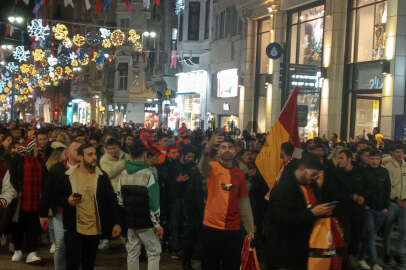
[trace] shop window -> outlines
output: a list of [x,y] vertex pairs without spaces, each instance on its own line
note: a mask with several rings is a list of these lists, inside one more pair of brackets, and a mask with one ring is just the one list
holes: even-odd
[[128,84],[128,63],[119,63],[118,67],[119,75],[119,90],[127,90]]
[[290,14],[290,63],[295,64],[299,64],[321,66],[323,45],[324,23],[324,5],[323,5]]
[[209,37],[210,18],[210,0],[206,0],[205,17],[205,26],[204,39],[208,39]]
[[189,15],[188,34],[188,40],[199,40],[199,36],[200,18],[200,2],[190,2],[189,5]]
[[387,21],[387,1],[371,0],[354,0],[354,7],[352,11],[351,30],[352,30],[351,39],[351,57],[350,62],[363,62],[367,61],[380,60],[384,58],[385,44],[385,28]]

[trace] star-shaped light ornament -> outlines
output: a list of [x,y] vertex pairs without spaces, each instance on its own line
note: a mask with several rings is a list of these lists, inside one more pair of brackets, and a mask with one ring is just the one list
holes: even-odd
[[54,66],[57,65],[58,61],[58,59],[52,55],[51,56],[47,58],[48,63],[50,66]]
[[125,40],[125,33],[119,29],[115,29],[111,34],[110,38],[111,42],[115,47],[120,46],[122,45]]
[[28,33],[30,37],[34,37],[36,42],[37,41],[42,40],[46,40],[47,36],[49,36],[50,32],[50,29],[48,25],[43,26],[42,19],[33,19],[27,27]]
[[69,54],[69,58],[72,60],[76,60],[78,57],[76,53],[72,52]]
[[54,32],[54,38],[57,40],[63,40],[67,38],[68,34],[69,34],[68,29],[65,24],[59,24],[59,23],[52,27],[52,31]]
[[104,28],[100,28],[99,30],[101,35],[101,38],[106,39],[110,37],[111,33],[112,32],[108,29]]
[[62,44],[67,48],[71,48],[73,45],[73,44],[70,38],[68,37],[67,37],[63,40]]
[[30,55],[31,55],[29,50],[25,50],[24,47],[24,46],[17,46],[13,52],[13,57],[19,62],[23,62],[27,61],[30,57]]
[[32,54],[34,58],[34,61],[41,61],[43,60],[45,55],[43,50],[41,49],[34,49],[36,50],[32,51]]
[[133,29],[130,29],[128,34],[129,36],[128,35],[128,40],[134,44],[140,39],[140,35]]
[[15,62],[10,62],[6,65],[6,69],[10,71],[11,73],[15,73],[19,69],[18,65],[15,64]]
[[79,34],[75,34],[77,35],[74,35],[72,39],[74,44],[79,47],[83,46],[85,43],[85,37]]

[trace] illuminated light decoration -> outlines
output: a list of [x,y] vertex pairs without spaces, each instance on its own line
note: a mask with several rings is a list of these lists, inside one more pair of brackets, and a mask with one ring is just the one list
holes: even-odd
[[44,58],[44,61],[41,61],[41,66],[44,67],[48,66],[48,64],[46,60]]
[[63,74],[63,68],[61,66],[57,66],[54,71],[55,75],[58,76],[62,76]]
[[55,74],[52,70],[50,73],[49,71],[49,76],[50,78],[54,78],[55,76]]
[[110,39],[113,46],[117,47],[122,45],[125,39],[125,33],[122,31],[118,29],[115,29],[111,34]]
[[58,61],[58,59],[52,55],[51,56],[47,58],[48,63],[50,66],[54,66],[57,65]]
[[74,44],[79,47],[83,46],[85,43],[85,37],[79,34],[75,34],[77,35],[74,35],[72,39]]
[[133,49],[139,52],[141,52],[143,47],[142,48],[142,44],[140,42],[136,42],[133,47],[135,48]]
[[3,88],[3,92],[7,94],[9,91],[9,87],[7,86]]
[[17,91],[18,90],[20,89],[20,85],[19,84],[15,84],[14,87]]
[[29,65],[27,64],[22,64],[20,67],[20,71],[24,74],[25,74],[29,73],[30,69],[29,71]]
[[27,26],[28,34],[30,37],[34,37],[35,39],[35,41],[44,40],[45,40],[48,35],[49,37],[50,31],[50,29],[48,25],[43,26],[42,19],[33,19],[32,21],[31,19],[30,25]]
[[68,66],[66,66],[64,71],[66,75],[70,75],[72,73],[72,69]]
[[30,57],[30,55],[31,55],[29,50],[24,50],[24,46],[17,46],[13,52],[13,57],[19,62],[23,62],[27,61]]
[[34,61],[41,61],[43,60],[45,55],[43,50],[41,49],[34,49],[36,50],[32,51],[32,54],[34,58]]
[[69,65],[71,60],[69,56],[65,54],[60,54],[62,55],[58,56],[58,63],[64,66],[65,66]]
[[59,23],[52,27],[52,31],[54,32],[54,38],[57,40],[63,40],[67,38],[68,34],[69,34],[68,29],[64,24],[59,24]]
[[4,81],[0,81],[0,89],[4,89],[5,86],[6,88],[7,83]]
[[104,28],[100,28],[99,30],[101,35],[101,38],[106,39],[110,37],[111,33],[112,32],[108,29]]
[[62,44],[67,48],[71,48],[73,45],[73,44],[70,38],[68,37],[67,37],[63,40]]
[[84,54],[82,59],[81,59],[78,61],[80,65],[81,65],[83,66],[88,64],[89,62],[89,56],[88,54]]
[[29,79],[30,78],[27,77],[23,78],[22,82],[23,80],[23,83],[28,84],[29,83]]
[[6,65],[6,69],[11,73],[15,73],[19,69],[18,64],[17,66],[14,62],[10,62]]
[[93,54],[92,61],[95,62],[96,62],[99,55],[98,52],[94,52]]
[[11,81],[9,81],[7,85],[9,88],[13,87],[13,82]]
[[73,67],[77,67],[78,65],[78,61],[76,60],[72,60],[71,63],[72,68]]
[[76,60],[78,57],[76,53],[72,52],[69,54],[69,58],[72,60]]
[[137,41],[142,37],[133,29],[130,29],[129,32],[128,40],[134,44],[138,42]]
[[59,85],[58,81],[54,81],[53,84],[53,86],[58,86]]
[[112,45],[110,39],[104,39],[102,42],[102,46],[105,48],[110,48]]
[[90,46],[94,47],[99,45],[102,41],[103,40],[101,36],[99,31],[91,31],[86,34],[86,43]]

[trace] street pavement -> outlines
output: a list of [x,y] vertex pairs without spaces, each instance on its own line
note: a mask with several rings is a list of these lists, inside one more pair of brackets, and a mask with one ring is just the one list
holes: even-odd
[[[41,264],[35,265],[28,265],[24,262],[20,262],[16,263],[11,261],[11,255],[5,247],[0,248],[0,270],[32,270],[53,269],[53,258],[49,251],[48,245],[42,245],[39,252],[39,256],[44,259]],[[126,269],[126,252],[124,246],[116,244],[107,251],[98,252],[96,260],[96,270],[121,270]],[[169,255],[164,253],[161,259],[160,269],[165,270],[181,270],[181,263],[177,260],[171,259]],[[147,270],[147,263],[141,263],[141,270]],[[194,262],[194,264],[198,262]]]

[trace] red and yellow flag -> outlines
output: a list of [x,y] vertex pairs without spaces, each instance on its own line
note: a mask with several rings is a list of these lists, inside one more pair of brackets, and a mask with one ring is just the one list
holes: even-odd
[[280,156],[282,143],[290,141],[296,147],[300,147],[300,142],[298,132],[297,100],[297,96],[301,88],[297,87],[290,96],[279,117],[272,127],[271,130],[267,136],[265,143],[257,157],[255,162],[258,169],[270,188],[273,188],[276,183],[277,177],[283,164],[283,162]]

